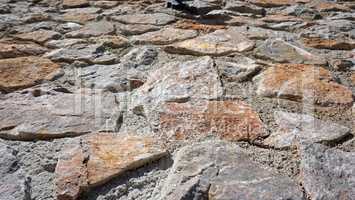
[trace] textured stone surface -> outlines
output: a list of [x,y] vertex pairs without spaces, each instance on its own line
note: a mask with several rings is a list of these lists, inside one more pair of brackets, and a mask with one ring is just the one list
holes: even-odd
[[301,170],[301,174],[303,185],[307,194],[308,194],[311,200],[322,199],[352,199],[355,194],[354,185],[355,187],[355,156],[354,152],[345,152],[335,149],[330,149],[329,147],[319,144],[300,144],[301,164],[300,166]]
[[1,45],[0,54],[0,59],[7,58],[11,58],[23,56],[27,56],[44,54],[47,50],[46,48],[40,46],[40,45],[30,42],[19,42],[13,41],[9,40],[11,41],[0,41],[0,47]]
[[63,0],[62,4],[64,8],[69,8],[80,7],[87,6],[89,5],[89,1],[87,0]]
[[240,52],[247,51],[253,49],[255,43],[246,38],[245,36],[235,31],[231,30],[217,30],[217,31],[189,40],[174,44],[164,49],[171,53],[187,54],[198,55],[203,55],[220,56],[227,55],[234,52]]
[[160,131],[177,139],[183,139],[203,137],[208,134],[215,135],[223,139],[233,141],[242,141],[240,140],[251,141],[266,136],[267,134],[264,129],[264,127],[257,113],[247,104],[241,101],[195,101],[184,103],[166,102],[162,107],[162,111],[160,111]]
[[318,105],[325,106],[337,105],[348,106],[352,104],[353,100],[351,91],[346,87],[335,82],[332,77],[329,71],[323,68],[311,65],[293,64],[281,64],[274,67],[269,68],[265,71],[256,79],[259,80],[258,85],[257,94],[262,96],[282,98],[297,101],[310,102]]
[[104,131],[115,131],[119,125],[117,120],[120,114],[118,110],[118,104],[113,95],[105,94],[101,94],[96,91],[83,91],[75,93],[65,93],[50,91],[33,90],[24,94],[16,93],[7,95],[0,103],[0,125],[0,136],[3,138],[10,138],[20,140],[27,140],[55,138],[69,136],[75,136],[93,132]]
[[105,21],[101,21],[97,22],[94,22],[88,23],[79,30],[67,33],[66,36],[69,37],[81,38],[94,37],[103,35],[113,33],[115,29],[112,23]]
[[171,170],[163,188],[160,199],[219,199],[217,200],[228,199],[290,199],[299,200],[303,199],[303,194],[296,184],[290,179],[276,173],[272,170],[265,167],[257,166],[257,164],[250,160],[248,154],[242,149],[232,144],[215,141],[216,142],[204,142],[184,147],[178,151]]
[[326,63],[325,59],[317,55],[315,55],[309,52],[304,49],[280,39],[270,39],[266,41],[262,45],[258,47],[255,51],[256,56],[257,56],[263,59],[269,59],[276,62],[286,63],[313,64],[324,64]]
[[4,91],[11,91],[15,90],[29,87],[37,84],[43,81],[48,81],[54,79],[56,75],[58,75],[60,67],[58,64],[54,63],[48,59],[37,57],[31,56],[33,57],[25,57],[5,59],[0,60],[0,89]]
[[282,148],[294,146],[301,141],[306,141],[311,143],[330,142],[335,142],[340,140],[350,135],[350,129],[346,127],[332,122],[326,121],[322,121],[313,117],[309,115],[300,114],[277,111],[274,115],[275,120],[279,127],[277,131],[271,134],[264,142],[266,144],[278,148]]
[[351,50],[355,48],[355,42],[354,40],[344,39],[335,40],[331,39],[312,38],[311,38],[305,38],[304,40],[303,38],[303,43],[307,46],[320,49],[342,50]]
[[214,67],[214,60],[208,56],[190,61],[169,63],[151,73],[144,85],[137,90],[137,100],[145,103],[150,102],[175,101],[176,102],[183,101],[189,99],[194,99],[198,98],[205,99],[216,99],[222,95],[222,86],[218,76],[217,70]]
[[131,39],[133,43],[142,44],[151,44],[162,45],[185,40],[195,37],[198,35],[197,31],[191,30],[187,30],[171,28],[166,28],[168,29],[163,29],[158,31],[146,33],[138,36],[133,36]]
[[155,13],[151,14],[140,14],[126,15],[116,16],[110,17],[115,21],[117,21],[126,24],[133,24],[152,25],[159,25],[157,26],[165,25],[171,23],[175,21],[175,17],[167,14],[161,13]]
[[25,40],[41,43],[43,43],[51,39],[56,39],[60,38],[61,35],[57,32],[45,30],[39,30],[33,32],[16,35],[16,37],[20,39]]
[[109,60],[110,61],[112,61],[117,57],[111,53],[107,51],[103,48],[102,44],[97,44],[89,45],[84,43],[82,44],[77,44],[59,49],[54,50],[44,55],[46,57],[54,61],[68,62],[81,61],[89,63],[93,63],[100,64],[100,58],[105,58]]
[[152,161],[156,160],[166,155],[167,151],[154,138],[148,137],[129,135],[124,135],[116,133],[101,133],[88,136],[82,144],[72,148],[65,152],[64,152],[62,157],[58,162],[56,169],[56,191],[58,199],[77,199],[78,195],[83,192],[84,189],[102,184],[128,170],[132,170]]

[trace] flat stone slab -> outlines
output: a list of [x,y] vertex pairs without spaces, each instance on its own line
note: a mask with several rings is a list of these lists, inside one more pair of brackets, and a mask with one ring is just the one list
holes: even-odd
[[111,16],[111,18],[112,20],[126,24],[132,24],[151,25],[155,25],[160,26],[165,25],[171,23],[175,21],[175,17],[174,16],[163,13],[153,13],[151,14],[132,14],[115,16]]
[[117,120],[120,116],[116,99],[112,94],[102,94],[98,91],[85,90],[74,93],[65,93],[50,91],[42,91],[37,89],[22,93],[12,93],[4,96],[0,102],[0,137],[17,140],[33,140],[57,138],[71,136],[76,136],[89,133],[103,131],[115,131],[119,125]]
[[[102,44],[91,44],[81,43],[58,49],[54,50],[45,54],[44,57],[46,57],[54,61],[67,62],[71,63],[75,61],[82,61],[87,63],[100,64],[106,60],[107,62],[111,62],[115,60],[117,56],[107,51],[103,48]],[[100,59],[104,59],[103,61]]]
[[320,56],[312,54],[303,48],[297,46],[281,39],[276,39],[272,38],[267,40],[260,46],[255,50],[255,55],[262,59],[266,59],[271,60],[275,62],[284,63],[307,64],[315,64],[324,65],[326,64],[326,60]]
[[243,102],[235,100],[217,101],[208,101],[204,100],[200,101],[195,100],[184,103],[168,102],[163,104],[159,113],[160,119],[160,124],[159,131],[175,139],[182,140],[180,139],[200,138],[207,135],[214,135],[222,139],[232,141],[250,141],[267,136],[264,126],[258,115],[250,106]]
[[294,147],[301,141],[306,141],[310,143],[331,142],[335,142],[340,140],[350,135],[350,128],[328,121],[324,121],[317,119],[312,116],[308,115],[278,111],[274,113],[274,118],[279,127],[277,131],[271,134],[264,142],[267,145],[272,146],[278,148]]
[[0,47],[1,45],[0,54],[0,59],[9,58],[21,57],[26,56],[33,56],[43,54],[47,51],[47,49],[35,43],[31,42],[25,42],[9,40],[10,41],[0,41]]
[[115,133],[100,133],[91,135],[85,138],[81,145],[75,147],[66,152],[64,152],[62,157],[58,162],[56,169],[56,192],[58,199],[76,199],[83,190],[100,185],[116,177],[125,173],[126,171],[134,169],[167,155],[167,152],[163,146],[156,139],[146,136],[138,136]]
[[336,149],[332,149],[326,146],[319,144],[300,144],[301,164],[300,166],[302,182],[306,192],[311,200],[322,199],[352,199],[355,195],[355,152],[346,152]]
[[350,38],[342,39],[343,38],[336,39],[332,39],[314,38],[305,38],[302,40],[305,45],[309,47],[320,49],[340,50],[350,50],[355,49],[355,40],[349,39]]
[[78,74],[78,78],[82,81],[82,86],[89,88],[101,89],[113,92],[121,92],[130,91],[139,87],[144,83],[146,78],[144,74],[136,69],[127,67],[123,64],[118,64],[114,65],[94,65],[86,67],[80,70]]
[[239,55],[232,58],[217,58],[215,61],[222,81],[227,82],[240,82],[245,81],[252,77],[254,75],[261,70],[261,66],[260,65],[256,63],[256,61],[250,58],[240,55]]
[[162,29],[158,31],[153,32],[149,32],[141,35],[131,37],[131,41],[134,43],[139,44],[147,44],[164,45],[185,40],[190,39],[197,36],[198,32],[194,30],[188,30],[172,28],[165,28],[167,29]]
[[87,0],[63,0],[62,5],[65,8],[71,8],[82,7],[87,6],[89,5],[89,1]]
[[84,25],[81,29],[67,33],[65,36],[67,37],[76,38],[82,38],[95,37],[110,34],[114,32],[115,30],[114,25],[110,22],[102,20],[103,21],[95,22],[90,22]]
[[15,35],[15,37],[22,40],[35,42],[39,43],[43,43],[51,39],[59,39],[61,36],[61,34],[57,32],[48,30],[37,30],[39,31],[34,31],[32,32],[19,34]]
[[275,171],[271,169],[251,161],[248,154],[244,150],[237,146],[232,144],[218,141],[209,141],[186,146],[180,149],[175,156],[173,165],[162,189],[160,198],[161,200],[168,199],[180,200],[187,199],[209,199],[214,200],[237,199],[266,199],[270,200],[277,199],[286,199],[299,200],[303,199],[303,195],[298,185],[289,178],[276,173]]
[[222,56],[230,54],[230,53],[247,51],[253,49],[255,44],[254,42],[250,40],[242,34],[233,30],[232,28],[227,30],[218,30],[214,32],[194,38],[194,39],[187,40],[170,45],[165,48],[166,51],[170,53],[198,55]]
[[25,88],[33,86],[40,83],[42,81],[47,81],[52,80],[59,74],[60,70],[60,65],[57,64],[48,59],[34,56],[24,57],[4,59],[0,60],[0,90],[7,91],[7,92]]
[[191,61],[181,62],[176,62],[168,63],[150,74],[145,84],[137,90],[136,98],[138,102],[148,102],[153,100],[155,102],[170,102],[174,101],[177,102],[192,99],[215,99],[221,96],[223,92],[221,83],[219,79],[217,71],[214,65],[214,60],[210,57],[206,56],[201,58],[195,59]]
[[286,99],[301,102],[310,103],[322,106],[351,106],[353,101],[352,96],[352,92],[346,87],[334,81],[330,72],[324,68],[311,65],[295,64],[281,64],[269,68],[255,78],[258,82],[257,94],[261,96]]

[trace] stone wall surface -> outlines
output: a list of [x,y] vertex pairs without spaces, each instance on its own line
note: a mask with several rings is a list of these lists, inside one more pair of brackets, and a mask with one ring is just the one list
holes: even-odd
[[167,6],[166,0],[0,0],[0,200],[261,200],[355,200],[355,0],[186,0],[184,6]]

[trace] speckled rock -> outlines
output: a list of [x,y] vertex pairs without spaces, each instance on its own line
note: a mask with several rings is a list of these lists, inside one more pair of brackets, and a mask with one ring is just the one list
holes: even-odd
[[163,45],[190,39],[197,36],[198,35],[197,31],[191,30],[187,30],[171,28],[166,28],[168,29],[162,29],[158,31],[153,32],[149,32],[138,36],[134,36],[130,39],[133,43],[142,44],[150,44]]

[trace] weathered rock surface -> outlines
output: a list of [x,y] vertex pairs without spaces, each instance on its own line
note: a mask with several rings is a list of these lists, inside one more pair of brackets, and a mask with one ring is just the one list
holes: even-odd
[[119,125],[118,119],[120,115],[118,108],[118,103],[113,95],[107,94],[100,94],[99,91],[85,91],[74,93],[65,93],[50,91],[42,91],[37,89],[23,94],[19,93],[10,94],[4,97],[0,103],[0,125],[0,137],[21,140],[27,140],[46,139],[80,135],[94,132],[105,131],[115,131]]
[[326,121],[322,121],[313,117],[309,115],[300,114],[277,111],[274,115],[275,120],[279,127],[277,131],[271,134],[264,142],[266,144],[278,148],[284,148],[293,146],[297,145],[301,141],[305,141],[311,143],[331,142],[335,142],[340,140],[350,135],[350,129],[346,127],[332,122]]
[[20,173],[22,172],[16,172],[18,169],[18,159],[16,155],[17,152],[9,146],[1,142],[0,143],[0,151],[1,155],[0,162],[0,180],[1,182],[0,187],[1,197],[2,199],[15,200],[19,199],[30,200],[31,196],[30,197],[29,184],[29,180],[25,176]]
[[311,200],[322,199],[351,199],[355,196],[355,191],[354,187],[355,183],[355,171],[354,167],[355,163],[355,156],[354,152],[344,152],[340,150],[330,148],[320,144],[306,144],[300,144],[301,163],[300,168],[303,185],[307,194]]
[[218,76],[217,70],[214,66],[214,60],[210,57],[206,56],[192,61],[169,63],[153,72],[149,76],[145,84],[137,90],[138,101],[145,102],[174,102],[185,101],[189,99],[216,99],[221,96],[223,92],[221,83]]
[[253,49],[255,43],[247,38],[243,35],[235,31],[231,30],[217,30],[217,31],[192,39],[177,43],[167,47],[164,49],[168,52],[173,53],[185,54],[200,55],[222,56],[230,54],[230,53],[247,51]]
[[303,195],[297,184],[287,177],[277,174],[272,170],[265,167],[258,166],[257,164],[250,160],[248,154],[242,149],[232,144],[215,141],[216,142],[205,142],[183,147],[177,153],[171,170],[163,188],[160,199],[211,199],[217,200],[228,199],[295,199],[303,200]]
[[42,81],[48,81],[54,79],[59,73],[60,67],[58,64],[54,63],[48,59],[37,57],[31,56],[33,57],[25,57],[5,59],[0,60],[0,90],[9,92],[14,90],[26,88],[38,84]]
[[346,87],[335,82],[332,77],[329,71],[321,67],[316,67],[312,65],[294,64],[281,64],[269,68],[255,79],[259,80],[258,85],[257,94],[262,96],[288,99],[301,102],[302,101],[306,103],[307,101],[314,104],[324,106],[340,105],[343,106],[351,106],[353,101],[351,91]]
[[266,41],[260,46],[255,50],[255,55],[263,59],[269,59],[276,62],[286,63],[309,64],[325,64],[326,62],[324,58],[317,56],[319,55],[314,55],[304,49],[280,39],[270,39]]
[[247,104],[241,101],[209,101],[203,100],[201,101],[193,101],[184,103],[168,102],[163,104],[159,119],[160,125],[160,131],[176,139],[182,139],[197,138],[205,136],[209,134],[214,135],[223,139],[233,141],[252,141],[266,136],[268,134],[265,131],[264,126],[257,113]]
[[94,22],[88,23],[79,30],[67,33],[66,36],[67,37],[82,38],[95,37],[99,36],[113,33],[115,29],[112,23],[105,21],[101,21],[97,22]]
[[142,44],[148,44],[163,45],[190,39],[197,36],[198,35],[197,31],[191,30],[187,30],[171,28],[166,28],[168,29],[164,29],[157,31],[153,32],[149,32],[138,36],[133,36],[131,39],[133,43]]
[[39,43],[43,43],[51,39],[57,39],[61,37],[61,35],[57,32],[52,31],[48,30],[39,30],[33,32],[20,34],[16,35],[16,37],[22,40],[31,41]]
[[[102,62],[113,62],[116,58],[116,56],[111,53],[107,51],[103,48],[102,44],[97,44],[89,45],[84,43],[82,44],[77,44],[59,49],[54,50],[44,55],[46,57],[54,61],[68,62],[81,61],[89,63],[102,64]],[[103,60],[99,59],[103,58]]]
[[151,25],[155,25],[160,26],[165,25],[171,23],[175,21],[175,17],[174,16],[162,13],[155,13],[151,14],[143,14],[123,15],[110,17],[112,18],[112,20],[126,24],[132,24]]
[[87,0],[63,0],[62,4],[64,8],[70,8],[81,7],[88,6],[89,5],[89,1]]
[[160,145],[158,141],[153,138],[149,137],[129,135],[124,135],[116,133],[102,133],[88,136],[82,143],[82,146],[75,147],[64,153],[62,158],[59,161],[56,168],[56,191],[58,199],[76,199],[83,190],[102,184],[128,170],[134,169],[152,161],[156,160],[166,155],[167,151]]
[[43,54],[47,51],[47,49],[37,44],[30,42],[26,42],[8,41],[4,40],[6,41],[0,41],[0,47],[1,45],[0,54],[0,59],[9,58],[19,57],[24,56],[31,56]]
[[241,55],[239,55],[233,58],[229,58],[217,59],[216,61],[216,65],[218,69],[222,81],[227,82],[235,82],[235,81],[239,82],[248,80],[251,77],[261,70],[261,67],[255,61],[255,60],[249,58]]

